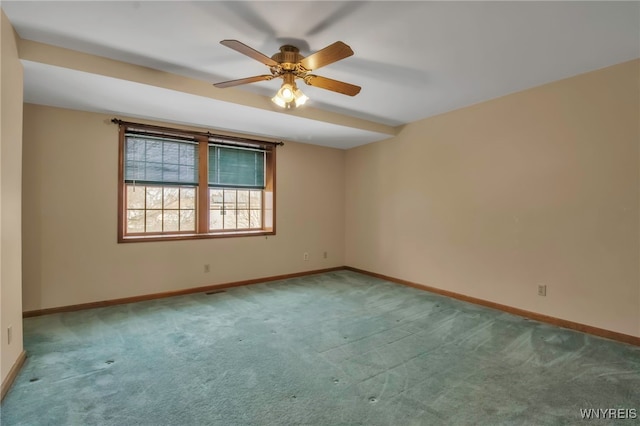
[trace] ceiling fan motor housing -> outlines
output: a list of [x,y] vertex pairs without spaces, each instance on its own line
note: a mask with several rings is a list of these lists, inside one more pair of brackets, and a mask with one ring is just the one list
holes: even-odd
[[272,56],[272,59],[277,62],[278,62],[281,68],[286,71],[290,71],[295,70],[300,60],[301,60],[305,57],[299,54],[299,50],[297,47],[290,45],[285,45],[280,47],[280,52]]

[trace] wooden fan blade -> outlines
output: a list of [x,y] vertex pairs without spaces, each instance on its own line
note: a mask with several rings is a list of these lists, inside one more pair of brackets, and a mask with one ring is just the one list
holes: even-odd
[[307,57],[302,59],[300,63],[305,69],[311,71],[330,64],[350,56],[354,54],[353,50],[343,42],[339,41],[330,45],[319,51],[314,53]]
[[222,40],[220,43],[225,46],[256,60],[268,66],[277,66],[278,62],[275,61],[269,57],[254,49],[244,44],[237,40]]
[[304,79],[305,83],[311,86],[317,87],[328,90],[336,92],[350,96],[356,96],[360,91],[362,87],[339,81],[335,80],[324,77],[313,75],[307,75]]
[[225,88],[230,87],[262,81],[270,80],[275,77],[272,75],[261,75],[240,79],[228,81],[218,83],[214,83],[214,86],[220,88]]

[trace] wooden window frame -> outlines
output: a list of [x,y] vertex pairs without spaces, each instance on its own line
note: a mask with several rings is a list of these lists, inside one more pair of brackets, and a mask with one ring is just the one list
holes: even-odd
[[[283,142],[273,142],[226,136],[205,132],[198,132],[122,121],[114,118],[112,122],[119,124],[118,187],[118,194],[117,239],[118,243],[166,241],[257,236],[267,236],[276,234],[276,146],[283,145]],[[192,233],[186,233],[179,231],[172,233],[154,233],[130,235],[126,233],[127,219],[125,197],[126,199],[126,185],[124,177],[125,167],[125,134],[132,131],[153,136],[180,137],[191,140],[197,143],[199,152],[198,167],[198,184],[196,188],[196,231]],[[263,228],[258,230],[231,230],[209,231],[209,205],[208,156],[209,144],[218,144],[222,143],[234,147],[257,147],[263,149],[265,153],[265,186],[262,190],[262,216]]]

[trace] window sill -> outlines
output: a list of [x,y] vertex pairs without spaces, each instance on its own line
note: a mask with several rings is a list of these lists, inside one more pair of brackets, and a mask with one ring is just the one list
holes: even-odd
[[156,235],[150,235],[146,236],[140,235],[119,237],[118,243],[152,242],[159,241],[195,240],[223,238],[258,236],[268,236],[275,235],[275,230],[251,230],[249,231],[236,231],[220,232],[201,234],[178,234]]

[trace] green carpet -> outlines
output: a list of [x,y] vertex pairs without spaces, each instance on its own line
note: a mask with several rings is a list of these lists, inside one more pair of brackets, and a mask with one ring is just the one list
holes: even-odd
[[[196,294],[105,308],[31,318],[24,321],[27,362],[1,406],[1,425],[419,425],[509,424],[538,425],[582,424],[580,409],[597,408],[640,409],[640,348],[566,330],[351,272],[342,271],[236,288],[213,294]],[[637,418],[621,424],[639,424]]]

